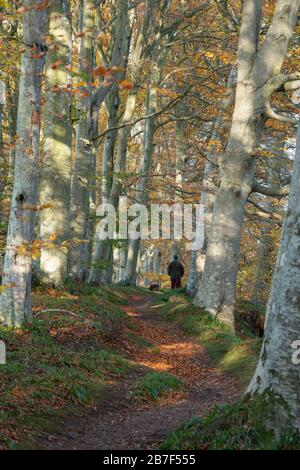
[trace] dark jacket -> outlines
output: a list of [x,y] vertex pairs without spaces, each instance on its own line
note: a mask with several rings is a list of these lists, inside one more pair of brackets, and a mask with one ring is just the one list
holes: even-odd
[[168,275],[172,278],[181,278],[184,274],[184,268],[181,262],[175,260],[171,262],[170,263],[168,266]]

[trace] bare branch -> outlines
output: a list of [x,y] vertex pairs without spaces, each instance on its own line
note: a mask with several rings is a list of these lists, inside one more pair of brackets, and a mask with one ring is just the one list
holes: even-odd
[[[252,187],[252,193],[259,193],[268,196],[273,197],[277,197],[281,198],[288,195],[289,193],[289,187],[283,187],[279,185],[269,185],[267,186],[260,183],[256,180],[255,180]],[[289,184],[290,180],[289,182],[286,184]]]
[[103,137],[108,133],[115,130],[119,130],[126,127],[130,127],[135,125],[139,122],[146,120],[150,118],[156,117],[162,114],[175,104],[185,96],[186,96],[191,89],[194,85],[189,85],[183,93],[172,100],[168,103],[162,108],[156,112],[136,119],[136,120],[129,122],[125,122],[125,123],[118,126],[108,128],[100,134],[93,139],[93,141],[97,141]]
[[277,120],[281,122],[284,122],[296,125],[300,122],[299,121],[293,118],[287,116],[281,115],[275,112],[272,108],[270,103],[269,101],[266,105],[265,110],[266,115],[268,118]]
[[260,204],[249,198],[248,199],[248,203],[249,203],[259,210],[261,213],[266,214],[270,217],[267,218],[271,218],[281,223],[283,222],[283,215],[276,212],[269,211],[269,210]]

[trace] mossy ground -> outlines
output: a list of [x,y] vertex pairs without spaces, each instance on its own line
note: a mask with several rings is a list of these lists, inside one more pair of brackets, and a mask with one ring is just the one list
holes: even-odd
[[0,367],[0,447],[15,447],[25,434],[30,442],[33,427],[36,431],[49,427],[51,422],[47,417],[80,409],[84,407],[93,407],[106,385],[126,372],[130,364],[118,349],[118,340],[123,328],[131,322],[118,306],[127,302],[130,294],[134,294],[138,290],[119,288],[98,288],[75,284],[59,290],[40,288],[36,288],[33,295],[33,303],[34,319],[32,324],[17,330],[0,326],[0,339],[5,341],[7,348],[7,364]]
[[265,394],[253,399],[245,398],[232,405],[223,405],[214,407],[212,411],[202,418],[195,418],[184,424],[175,432],[169,435],[163,444],[161,449],[192,450],[281,450],[300,449],[300,443],[299,436],[286,427],[280,438],[274,433],[266,423],[268,414],[274,412],[274,407],[282,405],[276,397]]
[[[288,429],[283,433],[283,437],[279,438],[266,426],[268,413],[272,413],[273,408],[281,405],[276,397],[264,395],[254,399],[242,398],[236,403],[231,405],[223,404],[215,407],[203,417],[197,417],[183,424],[179,429],[168,436],[163,445],[162,449],[174,449],[178,450],[197,449],[257,449],[261,450],[290,449],[300,449],[300,439]],[[245,390],[252,376],[256,366],[262,341],[249,327],[248,321],[243,321],[243,314],[245,318],[249,310],[253,311],[256,307],[248,302],[239,302],[239,318],[235,335],[225,326],[216,320],[208,313],[195,306],[185,294],[184,289],[174,291],[166,291],[160,295],[160,302],[159,313],[165,320],[177,322],[185,332],[197,338],[201,344],[205,347],[217,366],[226,373],[235,377],[241,393]],[[259,310],[258,314],[263,315],[263,311]]]
[[[119,344],[121,336],[140,349],[154,348],[152,344],[142,336],[135,324],[120,307],[131,303],[134,296],[150,295],[148,290],[123,287],[108,287],[98,288],[82,285],[71,285],[59,290],[36,287],[33,297],[34,320],[31,325],[18,330],[0,327],[0,338],[7,342],[7,365],[0,367],[0,448],[31,448],[40,429],[51,433],[53,422],[50,417],[65,416],[68,412],[77,413],[86,408],[93,408],[105,388],[128,370],[131,363]],[[261,340],[243,323],[239,324],[238,334],[234,335],[224,326],[194,305],[182,290],[151,294],[157,315],[163,320],[177,323],[184,332],[196,338],[205,347],[219,368],[236,378],[242,392],[252,376],[260,350]],[[281,449],[297,448],[297,438],[288,432],[279,442],[263,423],[266,412],[266,402],[245,400],[232,405],[217,406],[206,416],[189,421],[168,437],[163,445],[165,449]],[[136,398],[155,398],[182,387],[180,380],[170,374],[152,371],[145,374],[136,384]],[[245,309],[254,307],[247,304]]]
[[168,373],[152,371],[146,374],[140,379],[136,385],[136,395],[143,398],[144,397],[149,398],[156,399],[165,393],[173,390],[177,390],[181,389],[182,385],[181,380],[174,376]]
[[217,366],[226,373],[232,375],[236,380],[242,392],[249,382],[256,366],[258,358],[262,340],[249,330],[246,324],[242,324],[238,325],[238,333],[235,335],[225,326],[215,319],[208,313],[193,305],[191,299],[186,296],[184,289],[179,289],[174,291],[168,290],[157,296],[160,302],[158,310],[161,317],[168,321],[176,322],[184,332],[197,338],[201,344],[205,347]]

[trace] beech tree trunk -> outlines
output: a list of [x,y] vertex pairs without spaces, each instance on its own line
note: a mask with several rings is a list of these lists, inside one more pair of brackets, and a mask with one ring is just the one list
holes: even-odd
[[[144,130],[144,141],[143,154],[140,165],[139,176],[139,180],[136,186],[136,203],[141,204],[146,204],[148,200],[147,185],[154,149],[154,137],[156,129],[156,122],[155,113],[158,107],[157,92],[168,51],[165,45],[166,36],[163,35],[163,28],[165,19],[171,2],[164,2],[160,9],[159,28],[155,36],[154,44],[152,46],[154,49],[151,55],[151,70],[150,81],[146,103],[146,116]],[[127,260],[124,277],[124,283],[128,285],[136,285],[137,265],[140,250],[141,238],[135,239],[130,239],[128,247]],[[147,4],[147,17],[149,22],[154,5],[150,0]],[[146,26],[148,22],[145,20]]]
[[[133,119],[136,107],[137,97],[137,83],[140,77],[140,72],[142,65],[144,59],[142,57],[147,40],[148,30],[154,6],[152,0],[147,0],[146,5],[146,10],[142,28],[137,39],[129,68],[130,76],[133,82],[133,90],[129,94],[127,99],[123,118],[121,123],[122,127],[118,135],[117,153],[114,165],[114,169],[109,197],[109,201],[117,210],[119,203],[119,198],[122,186],[122,176],[125,172],[126,167],[127,147],[131,128],[129,124]],[[111,251],[111,247],[109,243],[104,243],[100,240],[96,239],[91,271],[89,279],[89,283],[100,283],[106,280],[110,274],[104,273],[105,269],[101,268],[102,261],[112,260]],[[127,257],[127,248],[122,256],[123,262]],[[124,32],[125,28],[124,25],[120,30]],[[122,275],[124,272],[124,268],[122,268]],[[108,133],[113,137],[113,133]]]
[[227,87],[227,92],[220,105],[219,112],[220,114],[215,123],[211,139],[212,144],[204,170],[202,181],[202,189],[200,198],[200,202],[204,207],[204,243],[202,249],[197,251],[192,251],[191,255],[189,275],[187,285],[187,294],[194,297],[202,277],[205,263],[206,253],[215,199],[215,194],[218,184],[219,177],[218,160],[218,153],[225,148],[226,144],[224,140],[227,133],[226,113],[234,102],[234,86],[236,82],[236,68],[232,67],[228,78]]
[[30,0],[24,0],[24,7],[31,7],[24,12],[23,29],[23,40],[26,49],[22,57],[17,122],[17,133],[19,137],[16,149],[13,192],[12,196],[2,284],[5,288],[0,297],[0,321],[10,326],[19,327],[23,324],[31,321],[32,314],[31,307],[31,274],[32,260],[31,253],[37,204],[39,165],[39,144],[40,136],[42,75],[46,50],[43,44],[44,37],[47,32],[47,10],[36,8],[44,1]]
[[10,146],[9,153],[9,174],[12,176],[15,164],[15,157],[16,149],[15,140],[17,128],[17,110],[18,106],[19,84],[19,77],[16,77],[11,84],[10,80],[6,80],[7,112],[7,116],[9,136],[9,142]]
[[70,0],[55,0],[51,3],[50,12],[49,33],[53,39],[47,56],[46,67],[46,99],[44,136],[45,140],[40,189],[40,200],[42,205],[51,204],[51,207],[42,211],[40,219],[40,234],[43,241],[47,242],[52,236],[56,236],[56,247],[50,248],[43,248],[40,261],[41,279],[43,283],[55,286],[63,285],[67,275],[67,248],[61,244],[70,238],[69,212],[70,206],[71,161],[72,147],[71,104],[71,77],[70,73],[71,57],[71,23]]
[[[174,202],[179,203],[183,203],[184,176],[185,162],[186,152],[185,129],[185,122],[181,120],[177,120],[175,126],[175,189]],[[170,251],[170,261],[172,261],[175,255],[180,256],[181,246],[180,241],[174,239]],[[182,116],[182,110],[180,105],[178,108],[178,117]]]
[[291,77],[280,73],[297,18],[300,0],[279,0],[268,32],[262,46],[258,52],[258,42],[261,23],[262,1],[246,0],[244,5],[238,55],[239,59],[236,98],[231,130],[226,150],[219,158],[220,178],[220,185],[216,195],[214,210],[203,275],[194,303],[210,312],[231,328],[234,329],[235,291],[239,257],[241,232],[243,226],[245,206],[253,185],[254,177],[254,167],[256,151],[265,122],[269,118],[288,120],[278,115],[271,109],[270,100],[272,93],[279,90],[290,81],[295,80],[295,76]]
[[87,242],[88,237],[89,219],[90,189],[92,176],[94,171],[92,146],[89,138],[87,126],[87,114],[92,93],[92,87],[87,84],[93,82],[94,48],[95,22],[95,8],[97,4],[97,0],[85,0],[83,4],[81,26],[80,30],[84,35],[80,40],[78,72],[80,77],[84,76],[86,83],[81,88],[82,93],[78,101],[79,120],[76,129],[76,140],[75,159],[71,182],[70,226],[72,243],[69,253],[68,269],[68,273],[71,279],[83,280],[86,269],[87,244],[82,242]]
[[5,83],[2,81],[0,81],[0,170],[1,174],[0,185],[0,224],[2,217],[2,201],[4,193],[7,180],[7,165],[5,161],[4,153],[3,130],[3,115],[5,100]]
[[[111,282],[112,276],[112,272],[113,252],[110,240],[105,241],[101,240],[97,237],[97,231],[96,229],[94,250],[92,258],[91,269],[88,282],[94,284],[98,284],[107,282]],[[130,37],[128,17],[128,2],[119,0],[117,7],[117,12],[118,18],[115,29],[115,41],[112,53],[111,65],[118,66],[124,67],[129,53],[129,45]],[[102,174],[102,203],[110,201],[113,182],[113,176],[112,172],[115,144],[117,133],[113,131],[108,133],[103,151]],[[118,95],[117,90],[112,87],[111,96],[107,96],[108,111],[109,115],[108,124],[110,126],[117,124],[117,108],[112,109],[118,100]],[[118,75],[118,79],[122,79],[124,75],[121,71]],[[118,173],[117,164],[114,170]]]
[[[147,190],[147,186],[148,176],[151,165],[154,148],[155,120],[155,117],[151,116],[145,120],[144,139],[144,148],[143,155],[140,166],[139,177],[139,181],[136,187],[136,204],[146,204],[148,199]],[[130,239],[129,242],[127,260],[124,277],[124,282],[128,285],[136,285],[136,271],[141,239],[137,239]],[[154,65],[152,69],[153,80],[147,95],[146,115],[152,115],[157,109],[157,92],[156,88],[158,83],[159,71]]]
[[286,429],[291,427],[300,432],[300,416],[299,412],[300,392],[299,384],[300,378],[299,355],[296,350],[300,348],[300,260],[299,256],[300,246],[300,128],[298,128],[297,146],[287,213],[282,230],[281,242],[271,288],[266,315],[265,335],[256,371],[247,391],[251,396],[256,396],[264,393],[269,401],[270,413],[262,417],[280,436],[284,436]]
[[[104,204],[109,203],[113,178],[114,166],[114,159],[115,149],[118,132],[116,129],[106,134],[103,146],[102,161],[101,201]],[[107,284],[112,282],[113,268],[113,249],[112,242],[108,240],[104,242],[99,241],[97,244],[95,257],[93,262],[94,264],[93,282],[99,284]],[[108,117],[108,121],[107,128],[115,128],[118,124],[119,93],[117,88],[115,87],[106,98],[106,106]],[[97,267],[97,263],[102,263],[102,266]]]

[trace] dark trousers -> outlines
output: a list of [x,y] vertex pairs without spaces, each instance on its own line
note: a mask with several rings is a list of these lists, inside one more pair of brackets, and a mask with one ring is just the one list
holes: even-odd
[[181,287],[181,278],[179,277],[171,277],[171,289],[176,289]]

